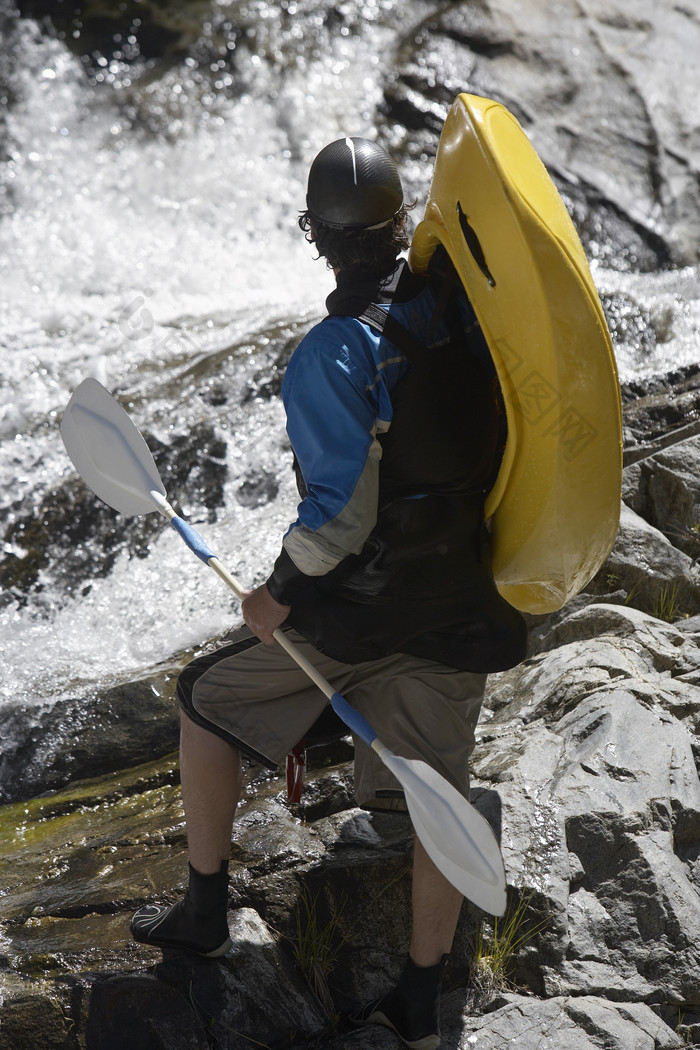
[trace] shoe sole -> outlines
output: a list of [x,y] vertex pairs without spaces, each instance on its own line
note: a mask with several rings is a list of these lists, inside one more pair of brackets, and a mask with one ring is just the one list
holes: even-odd
[[204,959],[220,959],[221,955],[225,955],[234,946],[230,936],[217,947],[208,951],[204,948],[199,948],[192,944],[187,944],[183,941],[169,940],[156,937],[149,937],[148,932],[143,931],[132,923],[130,929],[133,940],[140,944],[146,944],[151,948],[160,948],[162,952],[167,949],[178,951],[190,951]]
[[133,930],[132,937],[138,943],[157,948],[161,950],[178,950],[187,951],[205,958],[218,958],[227,954],[232,947],[233,943],[230,937],[221,945],[214,950],[208,951],[187,944],[171,941],[167,942],[163,941],[153,940],[138,936]]
[[376,1010],[367,1018],[359,1022],[361,1024],[379,1024],[392,1030],[409,1050],[438,1050],[441,1042],[440,1036],[436,1034],[431,1034],[416,1040],[408,1040],[401,1034],[391,1020],[382,1011]]
[[218,948],[209,952],[199,952],[194,950],[196,954],[199,954],[206,958],[218,958],[227,954],[233,945],[233,943],[230,937]]

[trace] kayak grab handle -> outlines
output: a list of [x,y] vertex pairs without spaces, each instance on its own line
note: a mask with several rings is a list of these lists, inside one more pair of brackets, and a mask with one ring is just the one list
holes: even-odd
[[491,287],[495,287],[496,282],[487,265],[485,255],[479,239],[462,208],[459,200],[457,203],[457,210],[460,226],[466,243],[472,256]]

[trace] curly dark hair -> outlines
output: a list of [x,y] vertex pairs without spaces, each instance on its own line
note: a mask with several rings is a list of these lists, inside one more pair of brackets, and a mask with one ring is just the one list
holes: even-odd
[[398,255],[410,246],[410,237],[408,231],[408,212],[414,205],[403,205],[389,224],[377,230],[349,229],[334,229],[313,220],[309,212],[304,210],[300,215],[297,223],[306,236],[307,241],[315,245],[320,257],[325,258],[328,268],[343,270],[353,266],[361,266],[369,272],[384,274],[394,269]]

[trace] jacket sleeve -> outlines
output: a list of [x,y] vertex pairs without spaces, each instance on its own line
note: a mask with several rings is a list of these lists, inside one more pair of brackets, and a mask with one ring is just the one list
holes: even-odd
[[291,605],[295,595],[308,586],[311,579],[328,574],[349,554],[358,554],[376,523],[381,449],[376,434],[389,425],[378,419],[382,386],[363,325],[338,319],[322,322],[304,339],[291,359],[282,389],[287,416],[287,430],[307,490],[298,508],[298,517],[284,537],[283,548],[267,585],[274,599]]

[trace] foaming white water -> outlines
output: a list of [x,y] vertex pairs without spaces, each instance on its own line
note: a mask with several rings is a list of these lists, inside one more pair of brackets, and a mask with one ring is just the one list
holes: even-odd
[[668,372],[697,363],[700,327],[700,267],[695,266],[677,270],[640,274],[607,271],[593,264],[592,273],[600,294],[628,297],[634,305],[635,313],[647,319],[651,338],[646,342],[620,342],[616,348],[617,361],[621,382],[626,382]]
[[[202,641],[220,633],[239,619],[237,601],[217,576],[190,553],[173,530],[164,531],[151,546],[150,557],[140,560],[121,554],[109,577],[95,579],[91,584],[78,586],[74,602],[47,603],[39,615],[16,609],[2,610],[2,628],[8,663],[2,692],[8,700],[23,699],[29,715],[30,706],[82,691],[85,684],[101,679],[132,674],[166,660],[176,652],[200,646]],[[237,514],[234,501],[225,518],[214,525],[197,525],[204,537],[223,562],[246,587],[261,582],[277,552],[277,539],[288,523],[287,509],[294,504],[290,487],[274,507]]]
[[[20,411],[41,412],[52,406],[51,385],[68,370],[91,364],[95,355],[110,358],[114,377],[137,363],[135,350],[149,348],[122,319],[143,299],[149,324],[234,313],[273,303],[283,308],[322,300],[329,282],[296,227],[297,212],[303,207],[308,163],[319,147],[351,126],[352,133],[372,133],[370,121],[380,96],[378,59],[390,31],[375,24],[364,38],[340,36],[332,54],[320,53],[313,64],[288,70],[283,81],[252,53],[239,59],[254,74],[255,92],[235,98],[200,99],[186,64],[140,92],[138,106],[164,111],[164,133],[155,138],[127,121],[118,95],[105,85],[89,87],[81,63],[60,42],[42,37],[33,22],[21,23],[22,64],[15,87],[22,100],[8,115],[11,156],[7,177],[15,209],[0,225],[0,319],[6,340],[1,386],[6,434]],[[176,106],[179,117],[166,117]]]
[[[134,91],[135,109],[160,123],[155,131],[139,118],[127,119],[123,91],[88,83],[81,61],[30,21],[18,22],[14,44],[22,55],[14,74],[15,103],[8,113],[9,162],[2,178],[12,206],[0,221],[0,326],[3,336],[0,376],[0,504],[12,519],[40,507],[45,495],[74,474],[57,432],[61,414],[74,388],[86,376],[134,394],[133,422],[162,436],[198,421],[207,407],[172,396],[179,373],[197,359],[222,352],[279,320],[308,317],[320,309],[333,281],[296,227],[310,160],[326,141],[345,133],[374,135],[372,120],[381,96],[383,52],[396,34],[369,3],[367,32],[337,37],[332,50],[320,46],[312,60],[296,62],[281,76],[252,52],[239,47],[237,67],[255,88],[233,98],[220,91],[214,104],[195,81],[191,61]],[[31,706],[72,691],[91,680],[134,673],[225,628],[236,615],[236,603],[219,579],[192,556],[172,530],[164,531],[145,560],[122,555],[108,577],[77,585],[73,598],[56,594],[48,577],[23,607],[0,605],[4,696]],[[211,546],[247,586],[265,577],[296,505],[280,406],[274,401],[231,423],[225,512],[215,524],[196,523]],[[236,502],[235,489],[251,466],[275,474],[280,486],[278,497],[262,509],[246,508]],[[283,54],[284,44],[270,21],[266,43]]]

